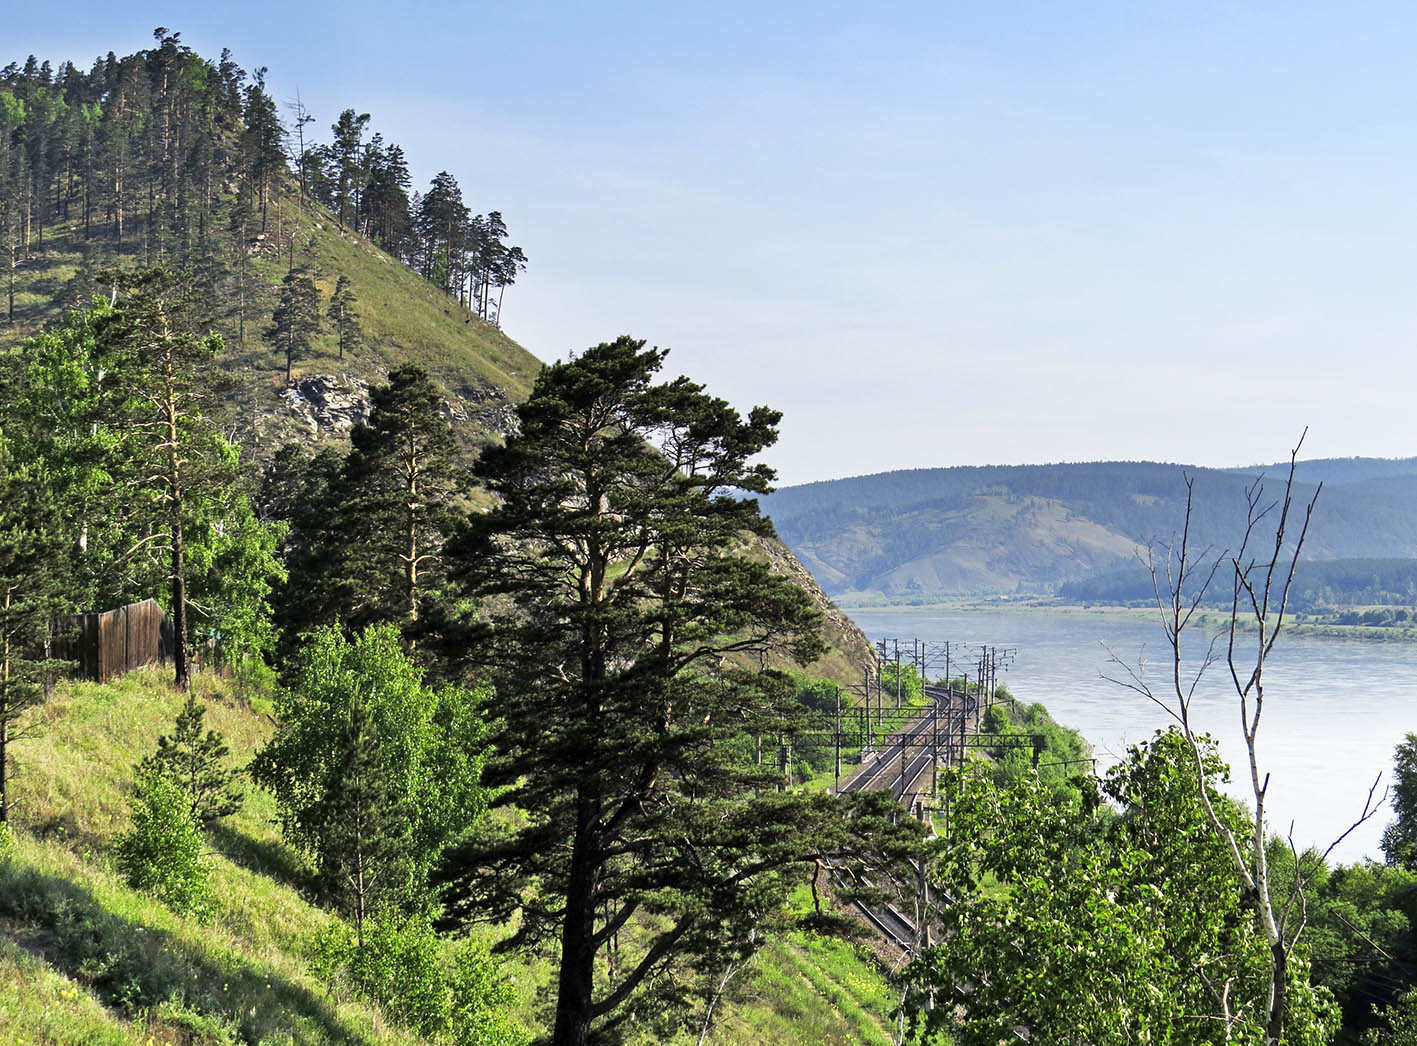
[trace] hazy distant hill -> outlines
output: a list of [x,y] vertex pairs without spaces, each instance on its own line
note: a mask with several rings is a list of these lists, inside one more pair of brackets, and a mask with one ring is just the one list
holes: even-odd
[[[1244,528],[1246,489],[1262,471],[1271,497],[1281,492],[1287,465],[1223,471],[1141,461],[1027,466],[992,466],[900,471],[785,488],[763,500],[782,537],[834,598],[841,600],[923,600],[961,595],[1055,593],[1060,585],[1126,568],[1151,544],[1169,542],[1184,520],[1185,474],[1194,478],[1196,499],[1192,533],[1199,547],[1230,548]],[[1331,459],[1300,463],[1297,496],[1308,499],[1318,481],[1324,482],[1308,545],[1313,559],[1417,558],[1417,459]]]

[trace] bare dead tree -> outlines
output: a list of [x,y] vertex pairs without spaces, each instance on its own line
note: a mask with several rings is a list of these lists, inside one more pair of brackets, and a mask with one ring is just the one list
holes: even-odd
[[[1303,892],[1308,882],[1296,854],[1295,877],[1286,897],[1274,898],[1268,854],[1266,814],[1270,781],[1259,756],[1259,738],[1266,704],[1265,669],[1283,627],[1299,560],[1323,483],[1302,507],[1302,523],[1295,508],[1295,472],[1306,429],[1291,454],[1283,496],[1267,501],[1262,475],[1246,489],[1246,524],[1238,551],[1211,556],[1209,548],[1198,553],[1191,547],[1193,478],[1185,476],[1187,493],[1184,521],[1178,544],[1166,547],[1164,565],[1158,563],[1154,544],[1146,556],[1170,658],[1168,686],[1160,694],[1151,689],[1141,670],[1112,655],[1123,676],[1109,679],[1155,703],[1172,718],[1187,741],[1195,763],[1198,796],[1211,829],[1226,850],[1270,949],[1271,963],[1266,1000],[1265,1043],[1279,1045],[1286,1016],[1289,963],[1308,916]],[[1240,714],[1254,808],[1253,831],[1248,839],[1238,837],[1216,810],[1203,767],[1201,741],[1192,716],[1193,700],[1206,671],[1223,661]],[[1228,574],[1231,581],[1228,627],[1209,640],[1198,660],[1185,640],[1212,582]],[[1358,818],[1322,852],[1324,858],[1357,827],[1372,817],[1383,802],[1374,780]],[[1236,1020],[1227,991],[1217,997],[1227,1026]],[[1268,520],[1274,521],[1273,543],[1269,544]],[[1289,539],[1295,525],[1298,538]]]

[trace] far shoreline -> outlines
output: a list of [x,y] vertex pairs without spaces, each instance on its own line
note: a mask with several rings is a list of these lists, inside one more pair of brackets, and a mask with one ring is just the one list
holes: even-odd
[[[850,616],[857,611],[891,614],[946,612],[951,613],[974,612],[1018,613],[1099,619],[1118,618],[1159,622],[1158,608],[1100,604],[1084,604],[1053,602],[1041,597],[1024,597],[1016,600],[995,598],[965,598],[917,604],[898,603],[862,604],[835,603],[838,609]],[[1345,625],[1321,621],[1306,621],[1287,614],[1282,628],[1297,635],[1396,642],[1417,641],[1417,626]],[[1228,624],[1230,613],[1218,608],[1197,611],[1192,623],[1195,628],[1218,629]]]

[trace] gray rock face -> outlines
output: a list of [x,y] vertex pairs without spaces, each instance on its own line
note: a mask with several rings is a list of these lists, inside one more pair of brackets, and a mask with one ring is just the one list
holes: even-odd
[[508,400],[504,390],[489,384],[472,384],[466,382],[448,390],[444,406],[445,413],[456,427],[469,423],[477,424],[493,437],[504,437],[517,429],[515,405]]
[[[279,395],[285,407],[316,441],[347,437],[352,428],[366,420],[370,411],[370,383],[345,373],[334,375],[306,375],[280,390]],[[497,438],[512,432],[516,426],[515,408],[501,388],[488,384],[463,383],[446,391],[442,407],[444,415],[465,438],[478,428],[484,434],[481,439],[474,437],[474,444],[482,442],[486,437]]]
[[320,440],[336,436],[347,436],[349,430],[366,419],[370,408],[368,383],[346,374],[336,375],[313,375],[300,378],[281,390],[280,395],[287,407],[309,427],[312,436]]

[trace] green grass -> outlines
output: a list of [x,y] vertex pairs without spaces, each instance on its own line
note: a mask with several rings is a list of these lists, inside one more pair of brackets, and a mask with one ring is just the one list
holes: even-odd
[[[154,899],[128,888],[112,865],[112,843],[126,826],[132,766],[170,726],[183,699],[166,685],[166,675],[139,672],[107,687],[84,683],[59,687],[42,709],[37,736],[15,747],[21,764],[15,779],[17,840],[14,855],[0,866],[0,917],[5,947],[0,960],[34,986],[4,1001],[4,1017],[16,1034],[40,1042],[243,1042],[257,1043],[414,1042],[367,1005],[331,994],[309,971],[304,955],[307,942],[332,919],[297,892],[301,862],[283,846],[273,825],[271,798],[253,789],[242,812],[212,836],[217,849],[209,855],[214,905],[206,921],[174,914]],[[230,699],[223,683],[199,676],[208,699],[207,726],[223,731],[239,759],[247,757],[272,728],[268,720]]]
[[122,1020],[92,997],[83,985],[59,973],[51,966],[8,938],[9,928],[4,926],[4,934],[0,936],[0,1040],[18,1046],[37,1044],[83,1043],[101,1046],[149,1043],[142,1024]]
[[[113,842],[127,828],[133,764],[153,750],[157,735],[168,732],[184,698],[170,688],[165,671],[138,672],[111,684],[69,683],[56,688],[35,719],[35,735],[14,746],[15,844],[10,858],[0,858],[0,1043],[251,1044],[412,1043],[423,1041],[385,1020],[378,1009],[318,980],[308,959],[310,941],[333,919],[301,893],[307,873],[303,860],[279,838],[272,797],[249,785],[244,809],[210,834],[213,907],[206,920],[174,914],[154,899],[129,888],[113,866]],[[771,943],[743,975],[740,991],[726,1003],[711,1041],[720,1044],[775,1042],[840,1043],[889,1041],[894,995],[886,974],[868,952],[841,941],[796,937]],[[199,674],[196,687],[207,703],[206,727],[222,731],[239,766],[274,730],[264,702],[238,700],[229,682]],[[519,991],[514,1016],[532,1033],[544,1027],[553,969],[545,958],[517,956],[505,968]],[[686,1029],[676,1042],[694,1043],[698,1029]]]
[[[805,940],[771,942],[758,958],[746,996],[754,1004],[731,1009],[709,1040],[717,1044],[754,1042],[815,1044],[892,1043],[886,1021],[895,1001],[886,999],[885,980],[867,959],[855,954],[850,962],[836,964],[834,973],[819,965]],[[868,1010],[865,998],[881,1006],[873,1013]]]

